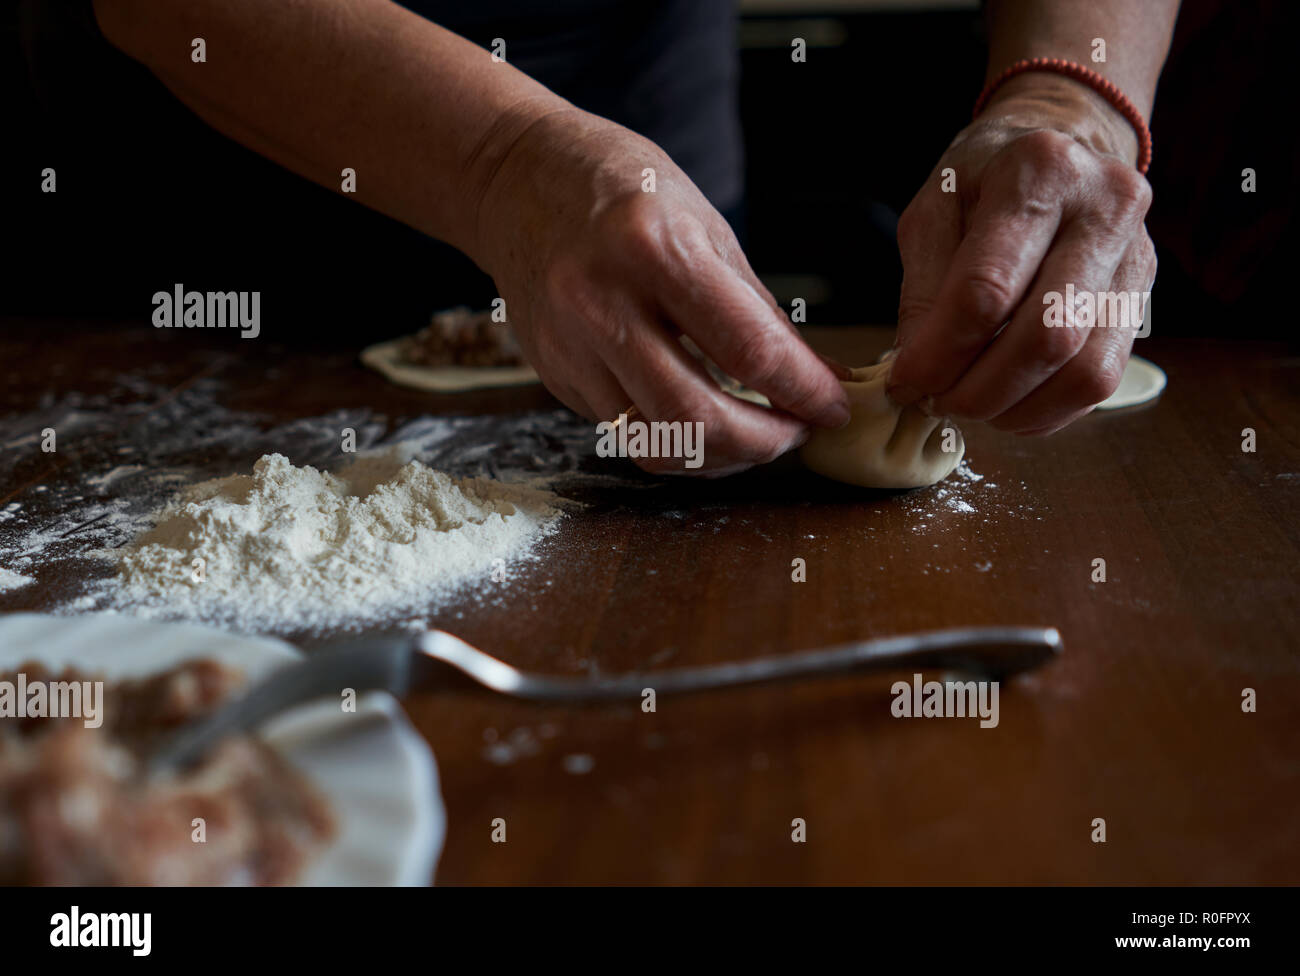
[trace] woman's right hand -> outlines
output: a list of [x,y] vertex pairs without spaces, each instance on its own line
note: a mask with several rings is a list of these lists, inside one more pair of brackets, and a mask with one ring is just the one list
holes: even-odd
[[[645,421],[704,422],[703,466],[688,470],[680,458],[636,458],[642,468],[659,473],[728,474],[772,459],[804,442],[814,426],[839,427],[850,418],[846,398],[834,372],[806,345],[749,266],[728,224],[662,149],[623,127],[566,105],[538,113],[503,152],[493,154],[493,172],[482,180],[470,255],[494,278],[522,347],[549,390],[572,409],[593,420],[612,420],[635,404]],[[688,336],[726,372],[768,397],[776,409],[768,410],[724,394],[678,339]]]
[[[687,469],[681,459],[638,459],[646,469],[721,474],[771,459],[801,442],[812,424],[836,425],[849,417],[844,395],[832,371],[807,348],[753,274],[727,224],[661,149],[623,127],[581,111],[485,50],[396,4],[372,0],[315,0],[311,3],[233,4],[219,0],[95,0],[95,15],[108,41],[144,65],[201,118],[234,140],[335,191],[345,166],[358,175],[355,200],[463,250],[494,277],[520,341],[547,386],[569,406],[592,419],[612,420],[634,403],[647,421],[704,422],[703,467]],[[676,339],[687,334],[726,371],[768,396],[779,409],[770,412],[723,394]],[[190,60],[191,39],[201,34],[220,56],[198,66]],[[655,171],[655,193],[642,190],[645,169]]]

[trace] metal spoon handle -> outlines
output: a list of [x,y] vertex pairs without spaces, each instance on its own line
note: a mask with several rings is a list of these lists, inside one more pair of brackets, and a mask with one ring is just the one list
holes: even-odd
[[948,669],[997,678],[1041,664],[1061,651],[1061,637],[1054,628],[967,628],[874,639],[825,649],[710,666],[632,673],[611,677],[561,677],[523,672],[442,631],[382,638],[355,638],[330,646],[272,674],[234,701],[176,731],[154,749],[147,764],[151,776],[193,762],[224,737],[255,728],[294,705],[339,694],[346,687],[358,692],[379,689],[401,696],[414,688],[435,683],[438,672],[450,666],[491,691],[523,699],[576,704],[640,700],[646,689],[672,695],[785,680],[900,669]]
[[901,669],[946,669],[997,678],[1039,665],[1059,653],[1063,643],[1055,628],[962,628],[874,639],[818,650],[710,666],[631,673],[608,677],[554,677],[519,671],[449,635],[431,631],[416,641],[424,652],[455,667],[480,684],[504,694],[537,701],[590,702],[640,699],[649,687],[658,694],[681,694],[785,680]]

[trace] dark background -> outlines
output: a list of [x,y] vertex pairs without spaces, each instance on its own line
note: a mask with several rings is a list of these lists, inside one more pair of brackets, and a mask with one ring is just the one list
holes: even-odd
[[[0,314],[147,317],[158,282],[183,281],[187,288],[262,290],[264,329],[277,338],[364,329],[363,341],[417,328],[434,308],[461,303],[484,306],[494,293],[490,282],[459,255],[337,195],[307,183],[221,138],[204,158],[209,170],[227,174],[200,203],[187,181],[183,148],[202,125],[142,70],[85,90],[37,94],[21,31],[31,29],[30,4],[6,0],[2,9],[5,227],[8,242]],[[893,238],[894,221],[968,114],[983,77],[985,55],[980,14],[966,10],[742,17],[739,34],[747,179],[746,208],[736,217],[752,263],[781,299],[808,298],[810,323],[893,322],[901,273]],[[1290,336],[1294,314],[1278,314],[1292,265],[1300,153],[1297,149],[1293,42],[1300,24],[1296,3],[1187,0],[1153,114],[1155,202],[1148,223],[1160,257],[1160,275],[1152,305],[1153,327],[1162,332]],[[170,101],[162,131],[121,110],[136,98]],[[89,23],[77,55],[92,67],[117,55],[96,44]],[[809,38],[809,70],[789,71],[789,36]],[[59,170],[58,194],[39,193],[39,172],[47,164]],[[1241,193],[1241,169],[1257,170],[1258,192]],[[144,171],[151,200],[143,206],[134,187]],[[96,169],[98,182],[76,179],[84,167]],[[81,111],[70,116],[57,106],[74,103]],[[215,245],[198,261],[206,240]]]

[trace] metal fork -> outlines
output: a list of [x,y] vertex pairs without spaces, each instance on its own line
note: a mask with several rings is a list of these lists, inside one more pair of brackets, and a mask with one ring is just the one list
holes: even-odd
[[387,691],[400,697],[415,689],[434,688],[461,674],[480,687],[511,697],[540,702],[580,704],[640,700],[649,687],[658,697],[791,679],[894,670],[942,669],[999,679],[1040,665],[1060,654],[1064,645],[1056,628],[983,627],[934,631],[868,640],[818,650],[708,666],[625,673],[617,676],[564,677],[524,672],[489,655],[449,633],[437,630],[399,636],[355,638],[333,643],[277,671],[228,704],[172,733],[150,756],[146,768],[151,775],[190,765],[226,736],[252,730],[288,708],[324,697],[338,697],[343,689]]

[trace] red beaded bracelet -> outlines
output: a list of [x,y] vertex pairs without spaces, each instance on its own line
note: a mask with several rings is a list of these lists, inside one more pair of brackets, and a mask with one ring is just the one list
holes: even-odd
[[1098,73],[1078,63],[1056,58],[1037,57],[1016,62],[1007,68],[985,87],[976,102],[973,115],[978,116],[994,93],[1008,80],[1020,74],[1030,71],[1047,71],[1059,73],[1089,86],[1109,102],[1131,125],[1137,134],[1139,151],[1136,169],[1144,175],[1148,171],[1152,156],[1152,141],[1150,131],[1140,112],[1127,96],[1113,83]]

